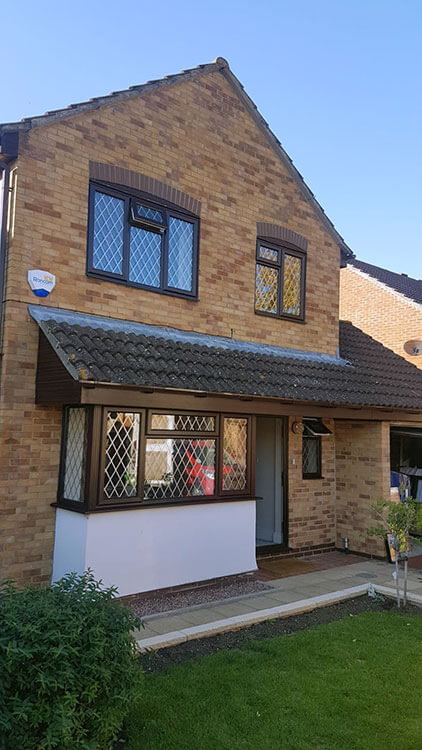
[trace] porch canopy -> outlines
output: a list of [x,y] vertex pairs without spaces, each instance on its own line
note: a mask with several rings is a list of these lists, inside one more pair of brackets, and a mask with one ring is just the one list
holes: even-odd
[[[103,403],[105,389],[118,387],[133,392],[140,391],[189,393],[197,396],[229,396],[247,402],[248,411],[254,411],[250,402],[268,400],[290,404],[315,405],[320,415],[322,407],[344,409],[344,416],[357,416],[357,410],[362,407],[368,414],[380,410],[420,415],[422,408],[422,372],[348,322],[340,321],[340,343],[339,356],[272,346],[75,312],[38,305],[28,305],[29,313],[39,326],[40,336],[37,373],[36,396],[37,403]],[[304,413],[313,414],[309,407]]]

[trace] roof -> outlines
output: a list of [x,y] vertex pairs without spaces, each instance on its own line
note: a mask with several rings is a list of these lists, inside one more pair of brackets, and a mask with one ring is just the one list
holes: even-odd
[[[0,124],[0,141],[2,145],[10,140],[10,136],[18,132],[25,132],[33,128],[53,123],[72,116],[97,109],[121,100],[133,98],[147,93],[155,89],[175,84],[212,72],[220,72],[230,84],[235,91],[247,110],[266,137],[274,150],[298,186],[303,196],[313,207],[341,250],[342,257],[353,257],[353,253],[328,217],[310,189],[275,135],[271,130],[268,124],[259,112],[255,104],[245,91],[243,86],[230,69],[228,61],[219,56],[214,62],[200,65],[194,68],[185,70],[177,74],[167,76],[161,79],[154,80],[103,96],[93,98],[88,101],[72,104],[65,108],[47,112],[43,115],[25,118],[19,122]],[[2,147],[0,155],[10,160],[10,156],[4,153],[5,149]]]
[[347,260],[348,264],[368,275],[418,304],[422,304],[422,280],[415,279],[404,274],[396,273],[368,263],[358,260],[354,257]]
[[31,304],[28,309],[66,369],[75,381],[119,384],[142,387],[169,388],[200,392],[267,397],[337,406],[371,406],[422,410],[422,372],[347,322],[340,321],[340,357],[275,347],[189,332],[39,306]]

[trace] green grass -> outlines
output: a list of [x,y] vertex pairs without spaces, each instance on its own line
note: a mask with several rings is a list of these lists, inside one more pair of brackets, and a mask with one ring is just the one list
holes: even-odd
[[405,750],[420,750],[422,746],[422,617],[385,613],[367,613],[290,635],[252,641],[240,650],[223,651],[146,676],[142,704],[128,722],[127,750],[345,750],[385,750],[390,747]]

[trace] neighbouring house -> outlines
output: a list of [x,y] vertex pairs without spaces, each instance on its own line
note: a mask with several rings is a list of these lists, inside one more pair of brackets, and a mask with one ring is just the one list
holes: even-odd
[[340,318],[348,320],[400,356],[422,369],[422,280],[412,278],[405,274],[393,272],[359,260],[350,256],[344,259],[340,275]]
[[[349,321],[358,328],[422,370],[422,280],[413,278],[403,273],[398,273],[361,261],[343,250],[340,277],[340,318]],[[402,497],[404,492],[422,501],[422,431],[416,428],[405,428],[396,426],[391,429],[390,444],[393,494],[398,495],[400,486]]]
[[260,552],[300,554],[343,547],[344,536],[354,551],[383,556],[383,545],[364,535],[372,521],[371,502],[390,493],[390,435],[394,429],[422,430],[422,373],[351,323],[339,322],[340,253],[353,256],[223,58],[213,63],[60,110],[0,127],[3,206],[1,257],[2,327],[0,457],[1,570],[3,577],[42,583],[88,567],[123,594],[169,587],[254,570]]

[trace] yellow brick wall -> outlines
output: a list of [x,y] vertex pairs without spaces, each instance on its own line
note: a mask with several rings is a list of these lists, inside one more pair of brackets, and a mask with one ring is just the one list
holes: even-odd
[[382,288],[376,281],[357,272],[351,267],[341,268],[340,279],[340,318],[351,321],[357,327],[422,370],[422,356],[413,356],[406,353],[403,347],[406,341],[413,339],[422,340],[422,306],[418,306],[395,293]]
[[332,431],[332,435],[321,438],[321,479],[302,479],[302,435],[293,433],[292,426],[295,421],[301,421],[301,417],[289,418],[289,429],[288,433],[289,449],[288,484],[289,510],[289,547],[293,550],[311,546],[328,545],[335,542],[335,475],[334,452],[335,447],[334,424],[333,420],[324,419],[324,424]]
[[[50,506],[56,496],[59,457],[61,409],[34,406],[35,375],[38,331],[27,312],[28,302],[155,324],[162,324],[209,333],[334,354],[338,345],[338,248],[224,78],[217,72],[205,76],[153,91],[140,98],[122,101],[29,131],[21,137],[14,231],[9,250],[6,291],[4,349],[1,382],[0,476],[2,533],[0,559],[1,573],[22,580],[47,581],[50,575],[55,513]],[[89,160],[116,165],[147,175],[185,192],[201,201],[199,302],[193,302],[85,277],[89,169]],[[303,235],[308,241],[306,324],[301,324],[254,315],[254,290],[256,221],[276,223]],[[29,268],[45,269],[57,275],[57,287],[47,300],[36,299],[27,286],[26,275]],[[311,529],[323,537],[330,535],[326,529]],[[301,535],[311,538],[311,530]],[[298,527],[293,534],[300,539]]]
[[370,526],[379,525],[379,520],[369,507],[381,498],[389,500],[390,494],[390,455],[389,422],[353,422],[337,420],[335,424],[336,438],[336,507],[337,547],[343,547],[343,538],[348,535],[350,550],[385,556],[385,549],[382,541],[367,536],[366,531]]

